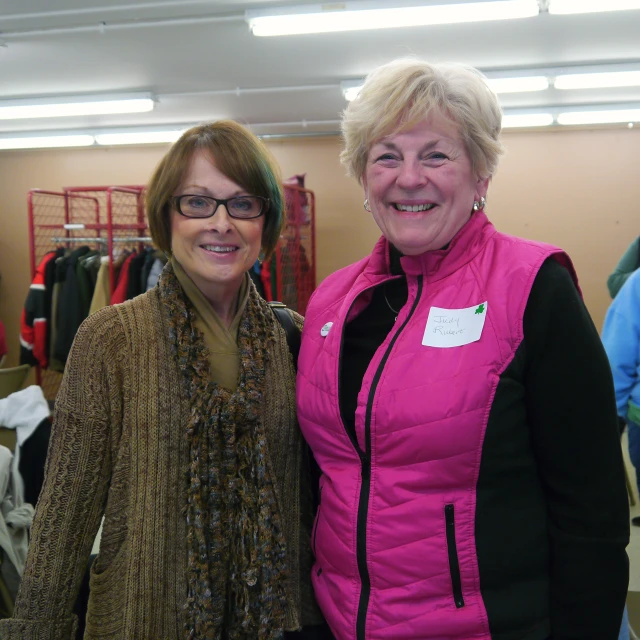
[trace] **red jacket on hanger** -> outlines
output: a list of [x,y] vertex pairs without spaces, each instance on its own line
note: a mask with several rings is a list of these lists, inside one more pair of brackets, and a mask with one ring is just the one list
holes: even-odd
[[111,305],[124,302],[127,298],[127,292],[129,277],[129,267],[133,259],[137,254],[133,251],[125,260],[120,269],[120,274],[117,283],[117,285],[111,297]]
[[47,337],[48,314],[45,302],[45,268],[50,261],[56,258],[58,254],[55,250],[45,255],[38,266],[22,311],[20,327],[20,364],[38,365],[43,368],[47,368],[48,360]]

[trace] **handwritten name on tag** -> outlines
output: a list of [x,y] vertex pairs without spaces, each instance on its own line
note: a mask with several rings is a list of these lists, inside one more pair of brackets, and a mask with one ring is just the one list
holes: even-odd
[[488,302],[485,302],[468,308],[460,309],[445,309],[431,306],[422,342],[426,346],[445,348],[461,346],[480,340],[482,333],[487,313]]

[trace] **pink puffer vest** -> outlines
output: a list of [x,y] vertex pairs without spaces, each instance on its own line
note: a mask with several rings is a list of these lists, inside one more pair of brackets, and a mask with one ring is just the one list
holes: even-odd
[[[342,334],[347,317],[354,317],[367,302],[363,292],[389,279],[388,242],[382,237],[369,257],[328,277],[314,294],[307,311],[300,354],[297,390],[299,422],[323,473],[320,481],[321,502],[314,526],[312,544],[317,558],[312,577],[317,600],[338,640],[418,639],[423,640],[490,640],[490,632],[481,593],[474,534],[477,483],[485,429],[499,377],[510,362],[523,336],[523,315],[533,281],[542,263],[552,254],[573,272],[569,259],[556,248],[498,233],[483,213],[475,213],[446,249],[400,259],[408,282],[408,299],[394,326],[368,366],[358,398],[355,443],[349,437],[340,417],[338,395]],[[422,343],[431,308],[464,309],[481,307],[486,316],[479,340],[456,347],[426,346]]]

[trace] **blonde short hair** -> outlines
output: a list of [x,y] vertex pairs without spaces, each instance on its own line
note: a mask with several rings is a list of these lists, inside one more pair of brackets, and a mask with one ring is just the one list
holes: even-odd
[[495,172],[503,147],[500,141],[502,111],[495,93],[489,88],[485,76],[473,67],[459,64],[432,64],[413,58],[401,58],[379,67],[369,74],[358,97],[350,103],[343,113],[341,125],[344,143],[341,159],[349,174],[361,183],[371,146],[386,136],[408,129],[426,118],[432,110],[456,123],[476,174],[483,178],[491,177]]

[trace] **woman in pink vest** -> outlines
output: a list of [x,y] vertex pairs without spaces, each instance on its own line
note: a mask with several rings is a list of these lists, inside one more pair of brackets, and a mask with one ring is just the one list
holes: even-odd
[[[487,191],[501,152],[501,108],[483,76],[473,68],[403,59],[371,72],[358,98],[350,103],[343,117],[343,163],[364,189],[364,204],[383,233],[370,255],[328,277],[313,295],[307,311],[300,355],[297,392],[300,424],[320,468],[319,507],[311,540],[316,559],[312,577],[318,601],[337,640],[616,640],[627,593],[629,516],[610,369],[596,330],[583,303],[571,261],[561,249],[497,232],[485,214]],[[541,188],[532,176],[530,199]]]

